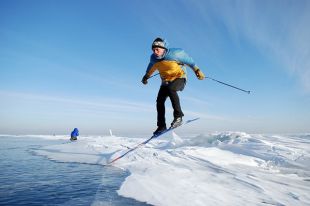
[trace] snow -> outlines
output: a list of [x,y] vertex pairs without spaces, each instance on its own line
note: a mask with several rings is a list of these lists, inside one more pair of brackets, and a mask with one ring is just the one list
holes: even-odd
[[[131,173],[125,180],[117,192],[122,196],[131,198],[154,205],[271,205],[310,205],[310,134],[286,135],[273,135],[251,134],[240,132],[222,132],[192,136],[180,136],[172,132],[150,142],[146,145],[130,153],[114,163],[113,166],[127,170]],[[110,136],[103,136],[79,137],[76,142],[65,141],[61,144],[42,147],[36,153],[56,161],[106,165],[110,161],[146,139],[113,136],[111,131]],[[37,136],[48,139],[65,139],[65,136]]]

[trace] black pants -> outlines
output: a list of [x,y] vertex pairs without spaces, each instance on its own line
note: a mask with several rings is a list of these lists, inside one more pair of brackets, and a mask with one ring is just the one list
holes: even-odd
[[181,109],[179,97],[177,93],[177,91],[181,91],[185,88],[186,79],[182,78],[179,78],[171,82],[167,82],[162,84],[159,90],[157,98],[157,126],[161,127],[162,126],[166,126],[165,115],[165,102],[168,96],[170,99],[172,104],[173,110],[173,114],[174,118],[180,117],[184,116],[184,115]]

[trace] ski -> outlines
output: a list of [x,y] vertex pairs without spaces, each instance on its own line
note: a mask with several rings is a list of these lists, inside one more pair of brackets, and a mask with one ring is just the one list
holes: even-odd
[[112,160],[107,164],[109,165],[120,159],[125,156],[129,153],[135,150],[141,146],[146,144],[151,141],[151,140],[159,137],[177,128],[197,120],[200,118],[196,118],[194,119],[188,120],[183,123],[180,125],[176,127],[171,127],[167,129],[160,133],[161,134],[151,136],[150,138],[142,142],[134,147],[130,148],[129,149],[128,151]]

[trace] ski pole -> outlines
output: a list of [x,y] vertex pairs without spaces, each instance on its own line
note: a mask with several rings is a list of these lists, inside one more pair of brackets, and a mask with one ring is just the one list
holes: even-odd
[[[247,93],[250,94],[250,91],[245,90],[229,84],[223,82],[210,77],[204,77],[207,78],[222,84],[236,89]],[[159,75],[159,73],[157,73],[149,77],[149,79],[155,76]]]
[[157,73],[153,75],[148,78],[149,79],[155,76],[159,75],[159,73]]
[[247,93],[250,94],[250,91],[245,90],[237,87],[223,82],[212,78],[210,77],[204,77],[210,79],[217,82],[230,87],[234,88]]

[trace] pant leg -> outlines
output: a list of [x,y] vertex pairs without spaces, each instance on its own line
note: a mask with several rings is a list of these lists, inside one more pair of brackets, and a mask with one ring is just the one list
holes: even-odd
[[169,84],[169,88],[172,90],[177,91],[183,91],[183,90],[185,87],[186,83],[186,79],[184,78],[178,78],[176,79]]
[[174,112],[173,111],[174,118],[180,117],[184,116],[184,115],[181,108],[179,97],[177,93],[177,91],[169,89],[169,97],[171,101]]
[[184,88],[186,83],[186,79],[184,78],[180,78],[176,79],[172,82],[169,85],[169,97],[171,101],[174,112],[173,111],[174,118],[180,117],[184,116],[184,115],[181,108],[179,97],[177,91],[182,91]]
[[167,86],[161,86],[159,91],[158,94],[157,99],[156,103],[157,101],[156,107],[157,105],[157,126],[161,127],[162,126],[166,126],[165,115],[165,102],[168,96],[169,90]]

